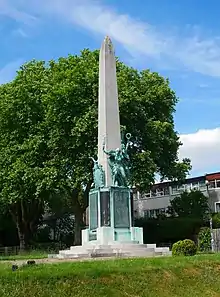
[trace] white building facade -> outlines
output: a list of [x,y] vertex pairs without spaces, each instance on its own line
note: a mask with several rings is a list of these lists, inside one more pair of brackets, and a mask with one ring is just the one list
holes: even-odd
[[220,212],[220,172],[215,172],[217,173],[206,174],[202,176],[191,178],[186,179],[183,184],[179,185],[175,182],[164,182],[153,185],[149,193],[142,194],[137,191],[133,190],[133,199],[134,215],[136,218],[145,217],[149,218],[156,217],[160,214],[166,213],[167,209],[170,204],[170,200],[174,199],[175,197],[179,195],[184,191],[199,190],[206,196],[207,196],[211,211],[214,212]]

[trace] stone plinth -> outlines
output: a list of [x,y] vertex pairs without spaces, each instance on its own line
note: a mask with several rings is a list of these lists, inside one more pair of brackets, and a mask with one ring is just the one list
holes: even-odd
[[89,228],[82,230],[82,246],[74,246],[67,250],[60,251],[58,255],[52,256],[61,259],[84,258],[107,257],[143,257],[166,256],[172,255],[168,248],[162,248],[158,247],[154,244],[143,244],[143,229],[138,227],[133,227],[132,224],[131,201],[130,196],[130,189],[126,188],[112,187],[95,189],[90,191],[89,198]]
[[170,255],[169,248],[157,248],[156,245],[143,245],[143,229],[132,226],[132,209],[129,184],[130,184],[130,172],[131,164],[128,152],[130,133],[126,133],[127,143],[123,142],[121,138],[117,82],[116,71],[116,63],[113,46],[109,37],[105,37],[100,51],[99,62],[99,89],[98,112],[98,160],[92,158],[94,163],[93,172],[94,187],[89,194],[89,228],[82,231],[82,246],[78,246],[72,247],[68,250],[60,251],[56,257],[61,258],[80,258],[103,257],[144,257],[164,255]]
[[166,256],[170,256],[171,254],[168,247],[159,248],[154,244],[149,244],[151,245],[146,244],[124,243],[115,243],[104,245],[94,244],[90,243],[83,246],[74,246],[67,250],[60,251],[58,255],[53,255],[53,257],[61,259],[86,258],[110,257],[120,257],[124,258],[129,257],[145,257]]
[[89,228],[82,231],[82,246],[90,242],[106,245],[113,242],[126,242],[143,244],[143,232],[142,228],[134,227],[132,225],[132,218],[130,193],[130,189],[122,187],[110,187],[104,188],[94,189],[90,191],[89,198]]

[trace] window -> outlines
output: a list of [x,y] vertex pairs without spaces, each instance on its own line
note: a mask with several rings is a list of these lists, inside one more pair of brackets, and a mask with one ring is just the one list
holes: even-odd
[[151,197],[156,197],[157,193],[156,195],[156,190],[154,189],[155,190],[151,190]]
[[151,218],[155,217],[155,209],[151,209],[153,210],[150,210],[150,216]]
[[156,218],[159,214],[159,209],[156,209],[155,212]]
[[158,214],[161,214],[159,215],[164,214],[165,214],[166,210],[165,208],[160,208]]
[[145,193],[147,194],[143,194],[141,197],[141,199],[146,199],[151,197],[151,193]]
[[147,218],[151,218],[155,217],[155,210],[153,209],[149,210],[144,210],[144,217]]
[[216,202],[215,205],[215,210],[216,212],[220,212],[220,202]]
[[169,187],[165,187],[167,188],[164,188],[164,193],[165,195],[169,195],[170,193]]
[[180,185],[182,186],[178,186],[178,192],[184,192],[186,189],[186,185]]
[[220,188],[220,180],[216,180],[216,187],[219,188]]
[[192,187],[192,185],[193,184],[189,183],[185,185],[185,190],[187,191],[191,191]]
[[206,186],[206,181],[204,180],[200,181],[199,182],[199,186]]
[[162,188],[158,188],[157,190],[156,188],[156,196],[164,196],[164,190]]
[[178,187],[176,186],[172,186],[172,194],[174,194],[178,193]]
[[204,179],[203,181],[199,181],[199,188],[200,190],[204,190],[208,187],[206,187],[206,182]]
[[165,214],[166,212],[166,208],[161,208],[159,209],[155,209],[145,210],[144,213],[144,217],[147,218],[155,218],[161,214]]
[[199,183],[197,182],[193,182],[192,185],[192,189],[195,190],[199,190]]
[[166,208],[159,208],[161,209],[156,209],[155,212],[156,214],[156,218],[158,216],[166,213]]
[[209,181],[209,188],[215,188],[215,180],[211,180],[213,181]]

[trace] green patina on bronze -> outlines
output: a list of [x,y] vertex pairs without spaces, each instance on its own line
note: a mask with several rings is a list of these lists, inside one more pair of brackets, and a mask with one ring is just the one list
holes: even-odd
[[103,143],[103,150],[108,156],[108,160],[111,171],[112,181],[112,186],[123,187],[129,187],[130,175],[130,160],[128,152],[128,148],[130,144],[129,140],[131,136],[130,134],[126,134],[127,142],[126,144],[122,142],[121,147],[114,150],[110,150],[110,151],[105,150],[105,140]]
[[103,188],[105,185],[105,173],[102,166],[98,163],[98,160],[93,159],[95,158],[90,157],[93,161],[94,164],[93,169],[93,177],[94,187],[97,188]]

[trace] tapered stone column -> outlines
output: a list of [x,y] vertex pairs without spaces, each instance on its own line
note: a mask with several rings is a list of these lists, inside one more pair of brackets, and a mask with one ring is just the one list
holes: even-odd
[[[93,158],[94,165],[93,170],[94,187],[89,191],[89,228],[82,230],[82,246],[74,246],[67,250],[60,251],[56,257],[61,258],[65,258],[112,257],[118,256],[121,257],[138,257],[170,254],[169,248],[157,248],[155,244],[143,245],[143,228],[133,227],[132,219],[131,190],[128,185],[127,180],[128,176],[123,176],[122,169],[128,169],[129,164],[126,144],[121,150],[121,141],[118,99],[116,69],[116,64],[112,42],[107,36],[103,42],[100,52],[99,67],[99,89],[98,112],[98,162]],[[108,161],[111,161],[112,172],[114,179],[112,182],[111,171]],[[103,142],[105,138],[105,152],[103,152]],[[127,170],[125,174],[129,175]]]
[[103,151],[103,142],[105,138],[105,148],[107,151],[116,149],[121,147],[120,122],[119,116],[118,95],[117,87],[116,66],[116,62],[114,52],[113,45],[109,37],[106,37],[103,42],[101,47],[99,61],[99,89],[98,112],[98,162],[102,165],[105,172],[106,184],[105,186],[108,187],[112,185],[110,169],[108,165],[107,155]]

